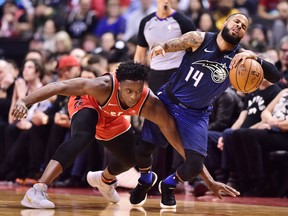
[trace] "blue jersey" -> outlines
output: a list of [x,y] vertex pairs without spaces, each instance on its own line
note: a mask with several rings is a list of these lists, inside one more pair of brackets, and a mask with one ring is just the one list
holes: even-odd
[[228,76],[229,74],[229,66],[232,59],[237,53],[240,47],[238,44],[232,51],[227,51],[223,52],[219,50],[216,41],[217,33],[206,33],[203,42],[197,50],[193,52],[187,51],[177,72],[173,74],[168,84],[170,85],[172,93],[176,96],[179,101],[188,107],[198,109],[209,107],[217,97],[219,97],[227,88],[230,84]]
[[[229,66],[232,59],[241,47],[237,46],[231,51],[220,52],[216,42],[217,33],[206,33],[204,40],[200,47],[194,52],[187,51],[178,70],[172,76],[169,82],[160,89],[157,94],[159,98],[166,106],[169,112],[175,119],[182,141],[184,149],[189,149],[197,152],[205,156],[207,151],[207,144],[209,117],[213,101],[223,93],[230,84],[228,79],[229,71]],[[146,141],[163,147],[167,145],[167,141],[161,132],[158,126],[149,121],[145,120],[142,131],[142,139]]]

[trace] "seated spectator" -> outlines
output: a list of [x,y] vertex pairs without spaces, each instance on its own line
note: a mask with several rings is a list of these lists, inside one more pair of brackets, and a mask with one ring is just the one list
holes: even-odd
[[0,60],[0,149],[1,147],[0,156],[0,164],[4,161],[5,155],[6,155],[4,134],[5,130],[8,125],[8,119],[9,109],[11,105],[12,98],[14,86],[14,74],[9,72],[13,70],[8,70],[8,62],[4,60]]
[[43,77],[44,71],[42,66],[37,60],[29,59],[24,61],[22,74],[23,78],[19,77],[15,82],[12,100],[9,113],[9,124],[6,128],[5,133],[5,148],[6,156],[4,161],[1,165],[0,172],[0,177],[4,177],[10,172],[9,180],[13,180],[17,175],[16,171],[23,171],[21,170],[17,170],[16,165],[21,164],[22,160],[16,160],[14,156],[17,150],[16,145],[17,142],[22,144],[22,146],[25,146],[26,139],[27,135],[27,131],[32,127],[32,117],[34,113],[38,110],[45,110],[49,106],[49,102],[44,101],[33,106],[29,108],[27,118],[20,121],[17,121],[13,119],[11,114],[12,108],[15,104],[17,100],[23,98],[28,94],[34,91],[42,86],[41,79]]
[[277,85],[279,85],[279,87],[283,89],[288,87],[288,36],[284,36],[281,40],[280,42],[279,55],[279,62],[278,60],[275,64],[280,73],[281,78],[279,82],[277,82]]
[[[45,157],[50,158],[51,155],[53,155],[58,146],[66,139],[70,139],[70,120],[68,116],[67,109],[67,104],[69,97],[63,96],[52,97],[53,102],[49,108],[45,110],[39,111],[33,115],[32,121],[33,125],[29,131],[29,135],[28,146],[29,152],[26,152],[25,157],[28,162],[26,172],[21,179],[16,180],[19,184],[30,185],[35,183],[41,173],[41,167],[45,165]],[[76,58],[72,56],[64,56],[60,58],[57,69],[58,73],[58,80],[65,80],[73,78],[78,77],[80,73],[80,65]]]
[[280,1],[277,6],[279,13],[279,17],[273,21],[272,28],[271,27],[272,39],[272,47],[276,49],[279,49],[280,43],[281,38],[288,34],[288,30],[287,32],[288,22],[287,24],[288,18],[288,2],[286,1]]
[[122,15],[122,13],[119,0],[107,0],[106,3],[106,16],[99,20],[98,24],[95,26],[94,33],[98,38],[101,38],[104,33],[108,32],[112,32],[115,38],[119,40],[121,40],[122,39],[126,29],[126,20]]
[[288,138],[288,97],[288,89],[286,88],[279,93],[269,104],[261,114],[261,122],[260,122],[252,128],[247,129],[237,130],[235,135],[239,141],[234,146],[235,159],[239,174],[240,179],[243,185],[242,192],[244,196],[261,196],[263,187],[270,182],[266,181],[267,177],[265,170],[265,155],[272,151],[283,150],[288,150],[287,140]]
[[80,41],[86,34],[90,34],[93,32],[93,28],[97,25],[98,21],[98,19],[97,15],[93,9],[92,11],[91,4],[92,0],[79,0],[79,4],[78,7],[73,8],[68,15],[66,25],[66,29],[73,41],[74,46],[79,46]]

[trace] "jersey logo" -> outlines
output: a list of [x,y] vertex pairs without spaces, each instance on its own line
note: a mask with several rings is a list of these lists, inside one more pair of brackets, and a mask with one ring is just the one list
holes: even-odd
[[210,53],[215,51],[212,50],[209,50],[206,48],[205,47],[204,52]]
[[211,76],[212,80],[216,83],[220,83],[224,82],[224,80],[228,77],[228,73],[226,64],[225,63],[223,64],[217,62],[213,62],[205,60],[200,60],[193,63],[194,64],[198,64],[203,66],[204,67],[208,68],[211,72]]
[[76,98],[75,101],[74,105],[74,109],[76,109],[82,106],[83,102],[81,98],[79,97],[80,98]]
[[120,106],[117,104],[109,103],[108,106]]

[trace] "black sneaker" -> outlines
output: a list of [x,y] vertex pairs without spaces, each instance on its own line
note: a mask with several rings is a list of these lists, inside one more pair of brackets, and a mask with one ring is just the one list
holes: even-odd
[[176,208],[176,202],[175,198],[174,193],[176,187],[174,186],[168,185],[160,181],[159,186],[160,187],[158,187],[161,194],[161,202],[160,204],[161,208]]
[[147,197],[147,193],[152,186],[156,183],[158,178],[156,174],[157,173],[152,172],[152,181],[150,184],[146,184],[142,182],[141,182],[140,178],[138,181],[138,185],[130,192],[130,203],[135,206],[142,206],[146,201]]

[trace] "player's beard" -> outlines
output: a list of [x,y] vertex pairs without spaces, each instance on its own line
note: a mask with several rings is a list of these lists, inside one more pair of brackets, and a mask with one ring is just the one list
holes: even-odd
[[241,41],[241,38],[237,37],[233,37],[233,36],[229,34],[229,30],[225,25],[222,31],[221,30],[221,35],[225,41],[231,44],[236,45]]

